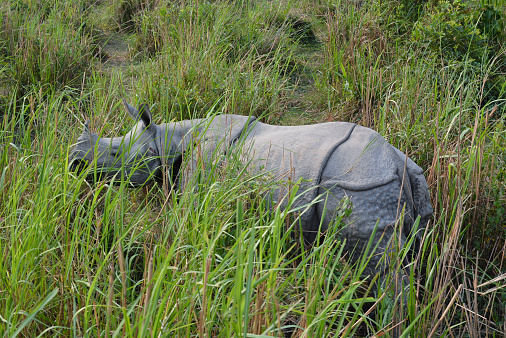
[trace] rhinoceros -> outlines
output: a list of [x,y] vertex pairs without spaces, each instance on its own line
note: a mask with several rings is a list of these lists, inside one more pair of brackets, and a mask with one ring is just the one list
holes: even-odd
[[[361,253],[374,233],[373,244],[377,246],[376,254],[370,261],[364,274],[373,275],[387,268],[384,264],[378,264],[383,252],[393,250],[388,243],[401,219],[400,245],[412,234],[416,218],[420,217],[414,242],[420,241],[420,233],[426,226],[432,214],[432,209],[428,187],[421,168],[376,132],[353,123],[335,122],[296,126],[276,126],[259,122],[255,117],[225,114],[202,119],[195,119],[158,125],[154,123],[148,105],[142,105],[138,110],[124,101],[125,109],[137,123],[131,131],[122,137],[102,138],[90,131],[87,123],[75,146],[70,152],[69,163],[72,170],[79,171],[92,162],[100,169],[99,178],[128,179],[132,185],[144,185],[163,178],[162,170],[171,169],[177,172],[184,156],[195,156],[197,151],[204,161],[227,156],[234,147],[241,147],[242,154],[253,170],[264,171],[269,179],[279,181],[279,187],[270,192],[271,201],[280,201],[288,192],[283,182],[290,181],[299,185],[300,196],[296,201],[296,206],[310,205],[300,216],[299,222],[305,243],[311,244],[332,225],[341,202],[345,197],[351,201],[351,212],[345,221],[346,225],[339,234],[349,252]],[[179,187],[185,189],[185,179],[180,179]],[[88,175],[97,177],[97,169]],[[352,254],[355,260],[360,254]]]

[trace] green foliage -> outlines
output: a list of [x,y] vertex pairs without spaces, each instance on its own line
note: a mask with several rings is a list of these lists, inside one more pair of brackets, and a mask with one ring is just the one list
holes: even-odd
[[498,134],[497,149],[494,150],[495,159],[498,163],[497,165],[498,169],[496,175],[493,179],[494,184],[490,186],[490,198],[487,202],[486,208],[487,210],[487,217],[480,228],[477,232],[481,231],[480,241],[476,241],[475,246],[477,250],[493,253],[498,245],[506,240],[506,193],[506,136]]
[[[142,77],[139,87],[145,100],[156,102],[170,101],[162,105],[164,111],[177,109],[182,117],[195,116],[196,112],[208,110],[219,101],[223,111],[260,115],[275,112],[290,74],[298,66],[293,56],[292,36],[288,26],[281,24],[275,10],[269,6],[257,8],[247,16],[243,16],[237,8],[219,3],[204,3],[196,5],[184,4],[173,4],[158,7],[139,18],[136,47],[140,54],[149,57],[155,57],[152,63],[147,63],[142,71],[147,75]],[[168,76],[158,76],[162,72]]]
[[6,66],[6,70],[2,75],[1,80],[5,90],[14,91],[20,97],[34,89],[49,87],[56,90],[61,90],[67,87],[79,87],[82,83],[84,74],[89,68],[94,52],[93,40],[88,33],[89,29],[84,23],[82,16],[87,13],[83,10],[84,4],[77,2],[71,2],[63,4],[49,2],[45,3],[35,3],[28,5],[18,1],[10,8],[2,4],[0,16],[2,18],[0,36],[0,62]]
[[412,34],[412,41],[425,46],[434,53],[441,54],[448,59],[461,61],[469,59],[479,62],[488,58],[488,54],[492,52],[490,48],[496,45],[502,38],[504,18],[499,11],[490,6],[486,6],[474,1],[439,1],[438,6],[433,6],[415,25]]
[[399,19],[405,20],[411,23],[417,22],[421,16],[423,16],[424,11],[424,7],[431,1],[427,0],[400,0],[400,7],[403,17],[399,17]]
[[116,21],[119,27],[127,30],[128,31],[133,31],[135,27],[135,18],[141,16],[145,12],[151,10],[154,6],[155,2],[147,0],[124,0],[119,2],[115,1],[111,2],[115,10]]
[[[416,23],[411,36],[412,41],[444,59],[446,64],[461,63],[467,70],[466,78],[472,82],[474,77],[483,78],[483,87],[480,106],[500,104],[497,116],[499,116],[504,112],[504,102],[506,91],[506,84],[501,64],[506,60],[504,55],[495,53],[499,44],[504,41],[504,15],[493,7],[473,1],[440,1],[437,6],[432,6],[420,20]],[[492,69],[483,70],[493,58],[495,64]]]

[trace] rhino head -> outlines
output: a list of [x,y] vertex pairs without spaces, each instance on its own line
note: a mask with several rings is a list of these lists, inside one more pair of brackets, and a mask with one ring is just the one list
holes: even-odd
[[142,186],[154,181],[162,180],[162,163],[174,168],[181,155],[181,144],[182,136],[175,124],[159,126],[153,123],[151,114],[147,105],[141,105],[139,110],[123,101],[126,109],[130,116],[137,122],[131,131],[122,137],[101,138],[90,130],[88,122],[85,123],[83,132],[79,137],[75,146],[71,151],[69,157],[70,170],[79,173],[91,166],[92,168],[87,177],[87,181],[106,180],[128,180],[133,186]]

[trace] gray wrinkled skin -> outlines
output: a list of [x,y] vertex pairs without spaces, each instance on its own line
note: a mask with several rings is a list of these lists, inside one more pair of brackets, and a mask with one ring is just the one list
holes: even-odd
[[[300,224],[307,244],[314,242],[319,233],[324,233],[332,222],[343,198],[348,197],[352,204],[352,211],[340,233],[341,238],[346,240],[346,250],[354,253],[350,256],[355,260],[366,246],[376,227],[373,245],[379,245],[364,274],[372,276],[378,272],[382,274],[389,262],[380,263],[381,254],[394,250],[388,242],[396,233],[401,246],[405,243],[412,230],[415,220],[420,216],[420,220],[415,239],[415,247],[432,214],[432,210],[428,188],[422,169],[373,130],[350,123],[334,122],[303,126],[272,126],[259,122],[253,117],[233,115],[221,115],[207,119],[197,119],[157,125],[152,122],[149,110],[145,105],[138,110],[124,102],[127,111],[138,123],[125,137],[101,138],[91,132],[86,124],[85,129],[71,152],[69,161],[71,169],[78,171],[92,163],[95,167],[88,179],[103,178],[127,179],[132,185],[142,185],[161,179],[164,168],[178,170],[183,156],[189,156],[190,160],[184,174],[179,175],[179,184],[182,189],[187,183],[197,155],[210,161],[218,155],[224,156],[234,147],[241,146],[243,158],[251,160],[250,169],[266,171],[273,180],[284,182],[296,182],[301,178],[299,193],[304,193],[296,200],[295,207],[306,205],[318,198],[320,202],[314,204],[300,215]],[[281,201],[288,191],[284,183],[270,193],[273,201]],[[402,224],[395,226],[402,214],[404,220]]]

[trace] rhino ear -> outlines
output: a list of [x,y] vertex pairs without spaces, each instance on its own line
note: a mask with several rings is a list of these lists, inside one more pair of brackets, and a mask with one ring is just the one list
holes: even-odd
[[123,99],[122,101],[126,110],[132,118],[136,121],[140,120],[139,119],[139,114],[138,110],[129,104]]
[[83,142],[89,141],[96,137],[97,138],[99,137],[91,131],[89,125],[89,120],[86,120],[83,126],[83,131],[79,137],[78,136],[78,141]]
[[83,133],[91,134],[90,128],[89,125],[89,120],[86,120],[84,124],[83,131]]
[[138,110],[129,104],[123,99],[123,103],[125,107],[126,110],[135,121],[139,121],[142,120],[146,127],[150,125],[152,121],[152,119],[150,111],[147,104],[143,104],[140,106],[140,110]]
[[147,104],[143,104],[140,106],[140,110],[139,112],[140,118],[143,122],[146,127],[148,127],[151,125],[152,121],[152,117],[151,113]]

